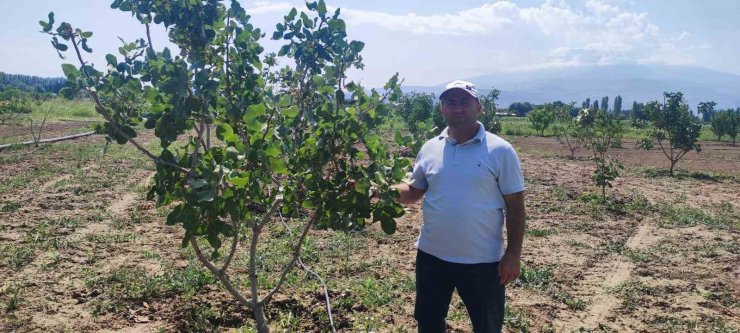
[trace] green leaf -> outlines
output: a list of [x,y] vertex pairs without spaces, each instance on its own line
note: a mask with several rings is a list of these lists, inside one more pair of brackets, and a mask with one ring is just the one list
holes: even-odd
[[284,160],[280,158],[272,157],[268,157],[268,161],[269,167],[271,171],[277,174],[288,174],[289,171]]
[[84,37],[81,41],[81,45],[83,50],[89,53],[91,53],[93,52],[92,48],[88,47],[87,43],[87,39],[85,38]]
[[396,223],[394,219],[386,216],[382,216],[384,217],[381,220],[381,227],[384,232],[389,235],[394,234],[396,230]]
[[238,188],[242,188],[246,186],[247,185],[249,181],[249,177],[232,177],[234,178],[229,178],[228,181],[229,182],[233,185]]
[[319,0],[317,9],[319,14],[319,15],[323,17],[327,12],[327,8],[325,3],[324,0]]
[[219,249],[222,245],[221,241],[218,236],[218,232],[216,231],[210,231],[207,238],[210,245],[215,249]]
[[351,42],[350,43],[350,48],[354,53],[358,53],[362,51],[365,45],[363,42],[359,41],[353,41]]
[[117,58],[113,55],[111,54],[107,54],[106,56],[106,60],[108,64],[115,66],[118,64]]
[[233,129],[230,125],[226,123],[222,123],[217,126],[216,130],[216,134],[217,138],[225,142],[231,141],[235,136]]
[[199,189],[207,185],[208,184],[207,180],[203,179],[194,179],[190,178],[189,180],[188,178],[188,184],[194,189]]
[[69,87],[64,87],[60,89],[59,94],[63,97],[69,99],[70,99],[74,98],[75,94],[74,90]]
[[307,199],[302,202],[301,207],[308,209],[312,209],[316,207],[315,206],[310,200]]
[[65,76],[68,80],[72,81],[79,77],[80,72],[79,72],[78,68],[71,64],[62,64],[62,69]]
[[288,118],[291,119],[297,117],[299,113],[299,110],[297,106],[290,106],[292,107],[285,108],[282,110],[282,114]]
[[89,31],[85,32],[83,32],[79,35],[83,38],[91,38],[93,35],[93,33]]
[[196,196],[197,202],[209,202],[213,201],[216,195],[215,190],[211,188],[198,192],[196,192]]
[[297,12],[296,8],[292,8],[287,17],[286,18],[287,21],[291,21],[294,20],[298,12]]
[[254,104],[249,106],[244,117],[244,120],[247,121],[255,119],[265,114],[267,110],[264,104],[260,103],[258,104]]
[[66,51],[68,48],[69,47],[65,44],[60,43],[56,42],[58,43],[52,43],[55,48],[60,51]]

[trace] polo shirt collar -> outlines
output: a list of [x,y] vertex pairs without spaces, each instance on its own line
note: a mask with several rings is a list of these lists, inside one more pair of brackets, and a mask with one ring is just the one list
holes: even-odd
[[[482,123],[478,121],[477,124],[479,125],[478,130],[475,136],[470,140],[462,144],[464,145],[467,144],[480,143],[485,137],[485,129]],[[448,135],[448,131],[449,127],[445,127],[445,128],[440,134],[438,138],[439,140],[445,139],[449,143],[456,145],[457,141]]]

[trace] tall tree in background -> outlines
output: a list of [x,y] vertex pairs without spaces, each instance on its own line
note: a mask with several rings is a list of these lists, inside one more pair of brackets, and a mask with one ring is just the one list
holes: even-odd
[[609,101],[609,97],[608,96],[604,96],[601,101],[601,110],[607,112],[608,112]]
[[586,98],[586,99],[582,104],[582,109],[589,109],[591,106],[590,102],[590,98]]
[[599,104],[598,100],[594,100],[593,103],[593,105],[591,107],[592,110],[600,110]]
[[709,123],[715,114],[716,113],[715,108],[717,104],[713,101],[708,101],[710,102],[700,102],[698,105],[697,111],[702,117],[702,122],[707,123]]
[[738,132],[740,128],[740,109],[735,110],[730,109],[718,112],[712,117],[711,122],[712,131],[717,135],[717,140],[720,141],[722,136],[727,135],[732,139],[732,144],[735,145]]
[[510,105],[508,109],[512,112],[516,113],[518,117],[523,117],[527,115],[533,108],[532,104],[528,102],[515,102]]
[[622,108],[622,97],[619,95],[617,95],[614,100],[614,104],[613,111],[615,114],[620,114],[621,116]]

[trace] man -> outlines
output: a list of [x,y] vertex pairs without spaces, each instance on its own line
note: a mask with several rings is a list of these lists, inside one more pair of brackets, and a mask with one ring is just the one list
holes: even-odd
[[[517,154],[510,144],[494,134],[488,133],[477,119],[482,109],[476,87],[471,83],[459,80],[448,84],[440,97],[442,113],[448,126],[440,135],[426,142],[419,152],[409,182],[393,186],[400,192],[400,203],[413,203],[423,198],[423,224],[417,244],[416,273],[416,296],[415,315],[420,333],[446,332],[445,320],[453,291],[457,290],[467,309],[476,333],[501,332],[504,314],[505,285],[515,280],[519,275],[525,219],[524,202],[524,182]],[[504,250],[503,227],[505,220],[507,231],[507,244]]]

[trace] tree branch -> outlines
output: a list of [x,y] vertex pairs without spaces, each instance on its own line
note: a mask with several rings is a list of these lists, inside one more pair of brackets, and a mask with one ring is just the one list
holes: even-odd
[[300,255],[303,243],[308,233],[311,228],[317,221],[319,217],[322,213],[321,209],[317,209],[311,218],[306,224],[303,229],[302,233],[296,244],[294,248],[292,257],[288,264],[284,267],[282,271],[278,282],[276,286],[259,302],[262,304],[266,304],[281,287],[285,281],[287,274],[293,266],[294,266]]
[[197,243],[195,236],[190,236],[190,243],[194,250],[198,259],[208,268],[211,273],[219,279],[230,294],[236,298],[239,302],[248,307],[252,309],[255,307],[256,303],[252,301],[246,299],[233,285],[226,274],[222,272],[211,263],[205,256],[202,252]]
[[[167,162],[151,153],[135,140],[126,134],[113,119],[110,115],[104,112],[105,108],[95,90],[85,87],[86,91],[90,93],[99,111],[98,113],[102,115],[111,126],[117,133],[125,138],[141,152],[158,164],[169,166],[179,171],[191,174],[191,170],[187,169],[175,164]],[[83,73],[88,79],[92,79],[84,69],[85,63],[82,58],[81,53],[78,46],[75,42],[75,38],[73,34],[71,37],[73,46],[81,66],[83,66]]]

